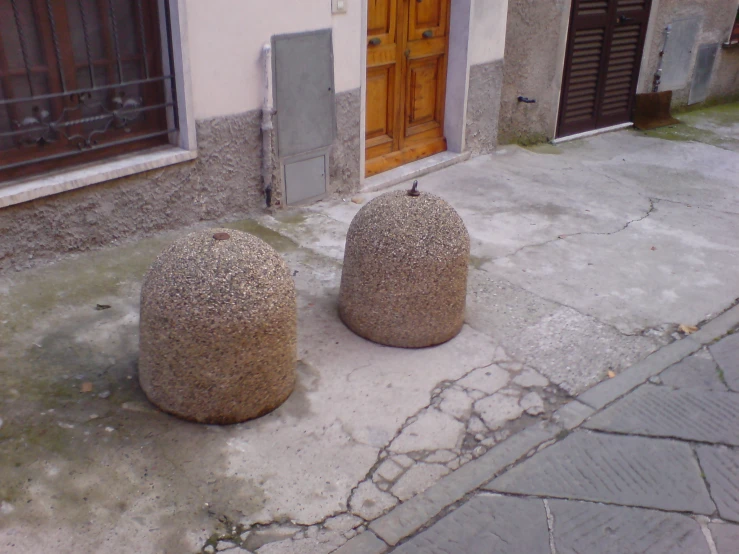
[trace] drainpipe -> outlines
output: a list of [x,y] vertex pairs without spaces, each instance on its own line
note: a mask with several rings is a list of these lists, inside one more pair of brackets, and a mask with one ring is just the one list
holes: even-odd
[[262,170],[263,190],[265,197],[267,207],[271,207],[272,201],[272,177],[273,173],[272,152],[273,116],[274,115],[272,85],[272,52],[270,43],[266,43],[263,47],[262,51],[262,55],[264,74],[264,91],[262,111],[262,121],[261,125],[262,135]]
[[668,25],[665,29],[664,36],[664,40],[661,51],[659,53],[659,60],[657,69],[654,75],[653,86],[652,92],[657,93],[659,89],[661,83],[662,73],[662,68],[666,49],[669,37],[671,33],[671,25]]

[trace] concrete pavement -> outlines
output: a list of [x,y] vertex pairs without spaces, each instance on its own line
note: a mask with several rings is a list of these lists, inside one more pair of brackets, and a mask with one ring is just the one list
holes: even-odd
[[[338,321],[336,303],[346,229],[355,214],[375,193],[276,212],[225,224],[260,235],[282,253],[294,273],[299,301],[299,386],[284,406],[260,420],[225,428],[195,426],[162,414],[147,402],[136,382],[140,278],[157,253],[184,231],[172,232],[69,257],[28,271],[0,275],[0,549],[9,552],[92,552],[181,553],[231,548],[235,552],[328,554],[341,548],[367,553],[406,540],[523,457],[579,425],[594,413],[733,328],[725,324],[739,291],[736,269],[739,261],[739,199],[736,151],[721,145],[672,140],[625,131],[555,147],[507,148],[422,178],[420,187],[445,198],[461,213],[473,239],[466,325],[461,335],[443,347],[414,351],[385,348],[357,338]],[[711,398],[732,394],[705,374],[689,376],[662,376],[671,386],[709,382]],[[709,414],[695,408],[696,423],[684,433],[704,431]],[[646,387],[651,405],[661,406],[668,401]],[[723,441],[733,430],[716,426],[711,437]],[[677,330],[680,324],[701,328],[688,338]],[[706,499],[696,494],[696,512],[708,512]],[[615,420],[606,423],[616,429],[639,422]],[[601,435],[600,429],[571,434]],[[683,438],[640,438],[678,442]],[[675,429],[666,419],[660,429]],[[693,399],[693,389],[679,393]]]

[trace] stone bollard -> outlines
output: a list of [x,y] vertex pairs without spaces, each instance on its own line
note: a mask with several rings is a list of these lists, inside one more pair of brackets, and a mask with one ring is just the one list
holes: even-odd
[[191,421],[212,424],[232,424],[261,416],[280,406],[294,389],[297,358],[297,311],[295,287],[287,265],[273,248],[251,234],[226,229],[194,232],[175,242],[159,256],[144,278],[141,295],[139,379],[143,390],[152,403],[169,413]]
[[417,192],[415,182],[412,191],[386,193],[374,199],[361,209],[352,222],[347,235],[339,302],[339,314],[344,323],[357,334],[372,341],[389,346],[416,348],[442,344],[460,333],[464,320],[470,245],[469,235],[462,220],[455,210],[442,199],[431,194]]

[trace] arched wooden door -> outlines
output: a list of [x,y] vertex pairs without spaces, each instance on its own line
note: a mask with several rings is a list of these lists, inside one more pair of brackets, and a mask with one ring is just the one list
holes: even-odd
[[450,0],[368,0],[366,112],[366,175],[370,176],[436,153],[446,150],[446,141],[444,137],[444,116],[448,47]]

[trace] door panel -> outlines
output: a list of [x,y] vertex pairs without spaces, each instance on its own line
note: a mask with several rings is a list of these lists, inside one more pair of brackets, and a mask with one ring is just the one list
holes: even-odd
[[442,70],[442,56],[437,56],[412,60],[409,64],[409,77],[407,81],[407,96],[408,102],[406,110],[407,122],[405,136],[409,137],[431,131],[436,131],[433,136],[440,136],[443,114],[443,108],[440,104],[439,75]]
[[649,14],[651,0],[574,0],[563,81],[557,136],[565,136],[630,121]]
[[383,44],[391,44],[396,42],[397,16],[397,0],[368,0],[368,38],[379,38]]
[[[408,41],[419,40],[426,38],[436,38],[446,36],[448,31],[447,27],[449,3],[448,0],[409,0],[409,10]],[[424,32],[428,35],[424,37]]]
[[[367,75],[366,175],[371,175],[447,149],[443,133],[447,54],[448,50],[449,0],[369,0],[368,26]],[[393,13],[395,18],[395,24],[389,21]]]
[[402,68],[398,60],[398,0],[368,0],[367,86],[366,143],[367,157],[377,157],[397,149],[400,143],[400,138],[395,131],[398,127],[398,110],[400,73]]
[[395,70],[394,66],[386,66],[382,67],[369,69],[367,77],[367,104],[373,106],[373,110],[367,110],[366,129],[366,146],[368,150],[372,149],[373,156],[380,155],[391,151],[394,139],[395,113],[393,103],[395,99]]
[[560,134],[564,130],[570,134],[595,128],[597,117],[597,106],[600,77],[600,70],[606,35],[605,22],[592,28],[574,29],[573,34],[572,45],[573,51],[570,56],[570,65],[568,69],[566,90],[563,90],[562,106],[560,114]]

